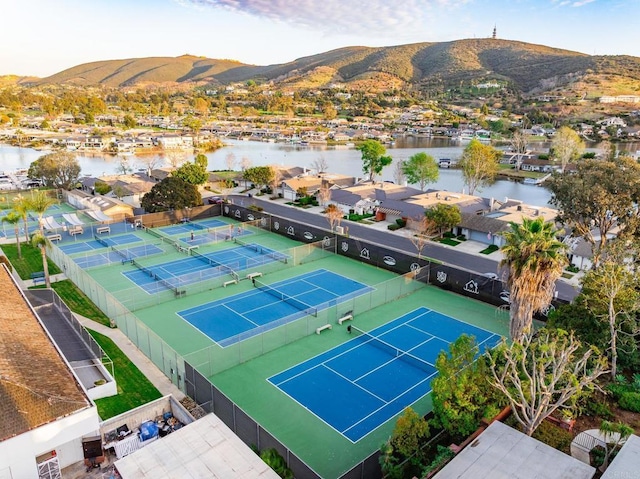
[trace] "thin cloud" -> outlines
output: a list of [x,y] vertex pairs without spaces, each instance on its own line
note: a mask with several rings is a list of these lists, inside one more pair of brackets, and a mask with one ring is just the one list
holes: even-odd
[[453,8],[467,3],[471,0],[406,0],[400,4],[386,0],[206,0],[178,0],[184,4],[191,4],[201,7],[222,8],[228,10],[295,26],[310,28],[327,32],[347,34],[370,34],[383,36],[410,28],[415,28],[433,11]]

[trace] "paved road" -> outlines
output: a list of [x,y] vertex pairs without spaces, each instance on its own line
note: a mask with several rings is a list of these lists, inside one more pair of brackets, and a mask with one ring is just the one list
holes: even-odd
[[[498,261],[488,258],[441,246],[433,243],[428,243],[422,251],[422,255],[433,258],[448,264],[479,273],[498,272]],[[256,203],[263,207],[264,211],[274,215],[288,218],[317,227],[328,229],[328,220],[323,216],[300,209],[282,205],[269,200],[264,200],[255,197],[250,199],[242,196],[233,196],[229,198],[236,204],[245,204]],[[409,239],[394,233],[373,228],[355,223],[349,222],[349,236],[354,237],[403,251],[415,251],[415,247]],[[559,300],[571,301],[577,294],[576,289],[571,285],[563,281],[558,281],[556,285]]]

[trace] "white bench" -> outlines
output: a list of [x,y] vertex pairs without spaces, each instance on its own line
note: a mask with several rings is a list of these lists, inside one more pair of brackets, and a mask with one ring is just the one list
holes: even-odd
[[350,313],[338,319],[338,324],[341,325],[345,322],[351,320],[353,320],[353,315]]
[[62,238],[60,234],[49,234],[51,235],[47,235],[47,239],[51,241],[61,241]]
[[225,288],[229,285],[233,284],[237,284],[239,282],[235,279],[231,280],[230,280],[223,283],[223,287],[225,287]]
[[262,273],[260,272],[254,272],[246,275],[246,278],[250,280],[251,280],[258,277],[262,277]]
[[321,326],[317,328],[316,329],[316,334],[320,335],[322,331],[326,330],[330,330],[332,329],[332,325],[328,323],[326,324]]
[[76,225],[72,226],[68,229],[69,234],[73,236],[79,234],[83,234],[83,230],[82,226]]
[[103,226],[96,228],[96,232],[99,234],[106,233],[110,233],[110,227],[108,226]]

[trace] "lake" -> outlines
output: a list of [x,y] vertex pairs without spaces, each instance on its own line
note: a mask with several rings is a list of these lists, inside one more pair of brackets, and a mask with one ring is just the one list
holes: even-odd
[[[225,159],[232,153],[236,161],[235,169],[239,169],[240,162],[244,157],[254,166],[263,166],[272,164],[305,167],[311,170],[314,162],[322,158],[328,166],[328,172],[349,175],[361,178],[365,176],[363,172],[360,152],[350,147],[304,146],[275,143],[240,141],[228,141],[227,146],[207,155],[209,159],[209,170],[223,170],[227,168]],[[418,152],[425,151],[436,159],[447,158],[456,159],[460,157],[465,144],[441,138],[400,138],[393,146],[388,148],[387,153],[394,159],[394,163],[384,169],[379,179],[393,181],[395,163],[406,159]],[[547,205],[550,197],[549,191],[545,188],[509,181],[498,181],[477,194],[502,200],[506,197],[521,200],[533,206]],[[31,149],[0,145],[0,170],[9,171],[26,168],[46,152]],[[78,160],[84,175],[98,176],[116,173],[121,158],[111,155],[89,156],[78,155]],[[427,188],[445,189],[454,192],[461,192],[464,187],[460,171],[441,168],[439,180]],[[127,159],[133,169],[144,168],[144,163],[135,156],[131,156]],[[640,148],[639,144],[626,144],[630,152]],[[163,155],[156,155],[161,164],[166,164]],[[194,155],[188,155],[187,159],[192,159]]]

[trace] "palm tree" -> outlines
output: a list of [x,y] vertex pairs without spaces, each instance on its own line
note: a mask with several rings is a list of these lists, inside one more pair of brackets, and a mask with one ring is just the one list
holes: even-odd
[[45,278],[45,284],[47,288],[51,288],[48,266],[46,250],[50,246],[50,242],[44,235],[39,232],[37,232],[32,236],[31,243],[34,248],[39,248],[41,253],[43,265],[43,270]]
[[14,226],[14,230],[16,238],[17,250],[18,254],[18,258],[21,259],[21,246],[19,234],[19,228],[18,224],[22,218],[16,211],[12,211],[3,217],[2,216],[2,221],[10,224]]
[[507,283],[510,291],[510,334],[513,341],[521,342],[524,334],[530,331],[534,313],[541,310],[550,304],[554,293],[556,280],[561,276],[563,269],[568,262],[566,245],[556,239],[554,226],[552,222],[545,222],[543,217],[539,217],[534,220],[523,218],[523,224],[510,223],[511,230],[501,234],[505,239],[505,243],[501,250],[504,256],[500,264],[508,267],[508,279]]
[[52,198],[43,190],[40,190],[34,193],[31,198],[27,200],[28,205],[30,210],[38,214],[38,222],[41,234],[44,235],[44,227],[42,219],[44,214],[48,208],[57,203],[57,200]]
[[14,204],[13,209],[20,215],[23,220],[24,224],[24,228],[25,240],[27,242],[29,241],[28,226],[28,215],[30,208],[29,200],[25,197],[20,194],[14,198]]

